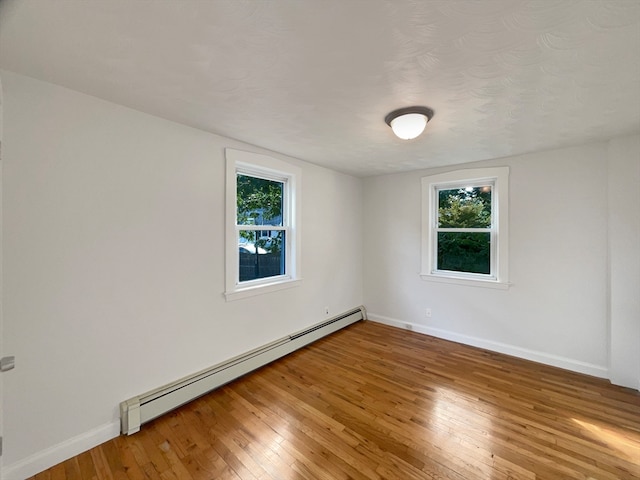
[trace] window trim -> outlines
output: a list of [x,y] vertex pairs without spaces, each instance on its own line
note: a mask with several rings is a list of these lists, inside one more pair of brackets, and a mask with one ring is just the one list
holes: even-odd
[[[422,212],[421,279],[430,281],[470,286],[504,289],[509,288],[508,275],[508,248],[509,167],[491,167],[455,171],[423,177],[421,181],[422,195]],[[489,182],[492,186],[491,270],[490,275],[482,274],[436,270],[437,256],[436,245],[438,217],[437,206],[437,190],[449,187],[455,188],[466,184],[470,186]]]
[[[301,195],[301,169],[284,161],[266,155],[226,148],[225,150],[226,164],[225,246],[225,298],[229,301],[267,293],[297,286],[301,280],[300,215]],[[287,218],[289,224],[285,226],[285,275],[281,275],[252,280],[239,283],[239,255],[237,237],[238,233],[237,218],[237,172],[271,180],[286,181],[285,187],[287,191],[283,208],[287,211],[283,216],[283,224]]]

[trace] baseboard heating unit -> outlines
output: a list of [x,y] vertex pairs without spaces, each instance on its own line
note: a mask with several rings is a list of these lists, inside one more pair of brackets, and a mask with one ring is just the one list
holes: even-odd
[[120,403],[121,423],[121,432],[128,435],[138,432],[143,424],[269,363],[360,320],[366,319],[366,311],[362,306],[290,335],[185,378]]

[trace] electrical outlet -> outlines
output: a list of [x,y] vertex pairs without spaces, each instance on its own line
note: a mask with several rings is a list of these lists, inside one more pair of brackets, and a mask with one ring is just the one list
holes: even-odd
[[324,306],[324,311],[325,315],[329,315],[329,308],[327,305],[325,308]]
[[432,316],[432,312],[431,308],[426,308],[425,315],[427,318],[431,318]]

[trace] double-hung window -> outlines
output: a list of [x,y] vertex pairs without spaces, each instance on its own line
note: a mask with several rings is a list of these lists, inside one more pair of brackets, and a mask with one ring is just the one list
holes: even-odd
[[274,158],[249,152],[226,149],[227,165],[226,262],[226,296],[229,300],[294,286],[299,279],[299,198],[300,170],[294,166]]
[[449,283],[507,288],[508,261],[508,167],[462,170],[422,178],[423,206],[422,278]]
[[274,277],[285,277],[287,273],[287,240],[290,233],[290,227],[287,197],[288,191],[288,177],[267,174],[260,171],[255,172],[250,168],[237,167],[236,172],[236,228],[239,258],[238,284]]

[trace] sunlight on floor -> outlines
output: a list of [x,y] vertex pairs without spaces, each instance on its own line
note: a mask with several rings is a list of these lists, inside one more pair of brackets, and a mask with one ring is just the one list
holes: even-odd
[[[613,429],[608,427],[601,427],[592,423],[573,418],[572,420],[579,425],[592,437],[599,441],[604,443],[609,447],[618,451],[620,456],[635,464],[640,458],[640,434],[633,434],[632,432]],[[633,435],[633,439],[628,435]]]
[[[457,455],[462,450],[466,451],[466,455],[476,455],[485,459],[492,459],[493,439],[491,435],[493,412],[491,408],[487,406],[487,410],[484,415],[479,414],[469,407],[469,399],[452,389],[444,387],[437,387],[435,391],[433,408],[430,417],[434,429],[441,437],[440,442],[444,450],[448,450],[450,454]],[[451,428],[456,425],[460,428]]]

